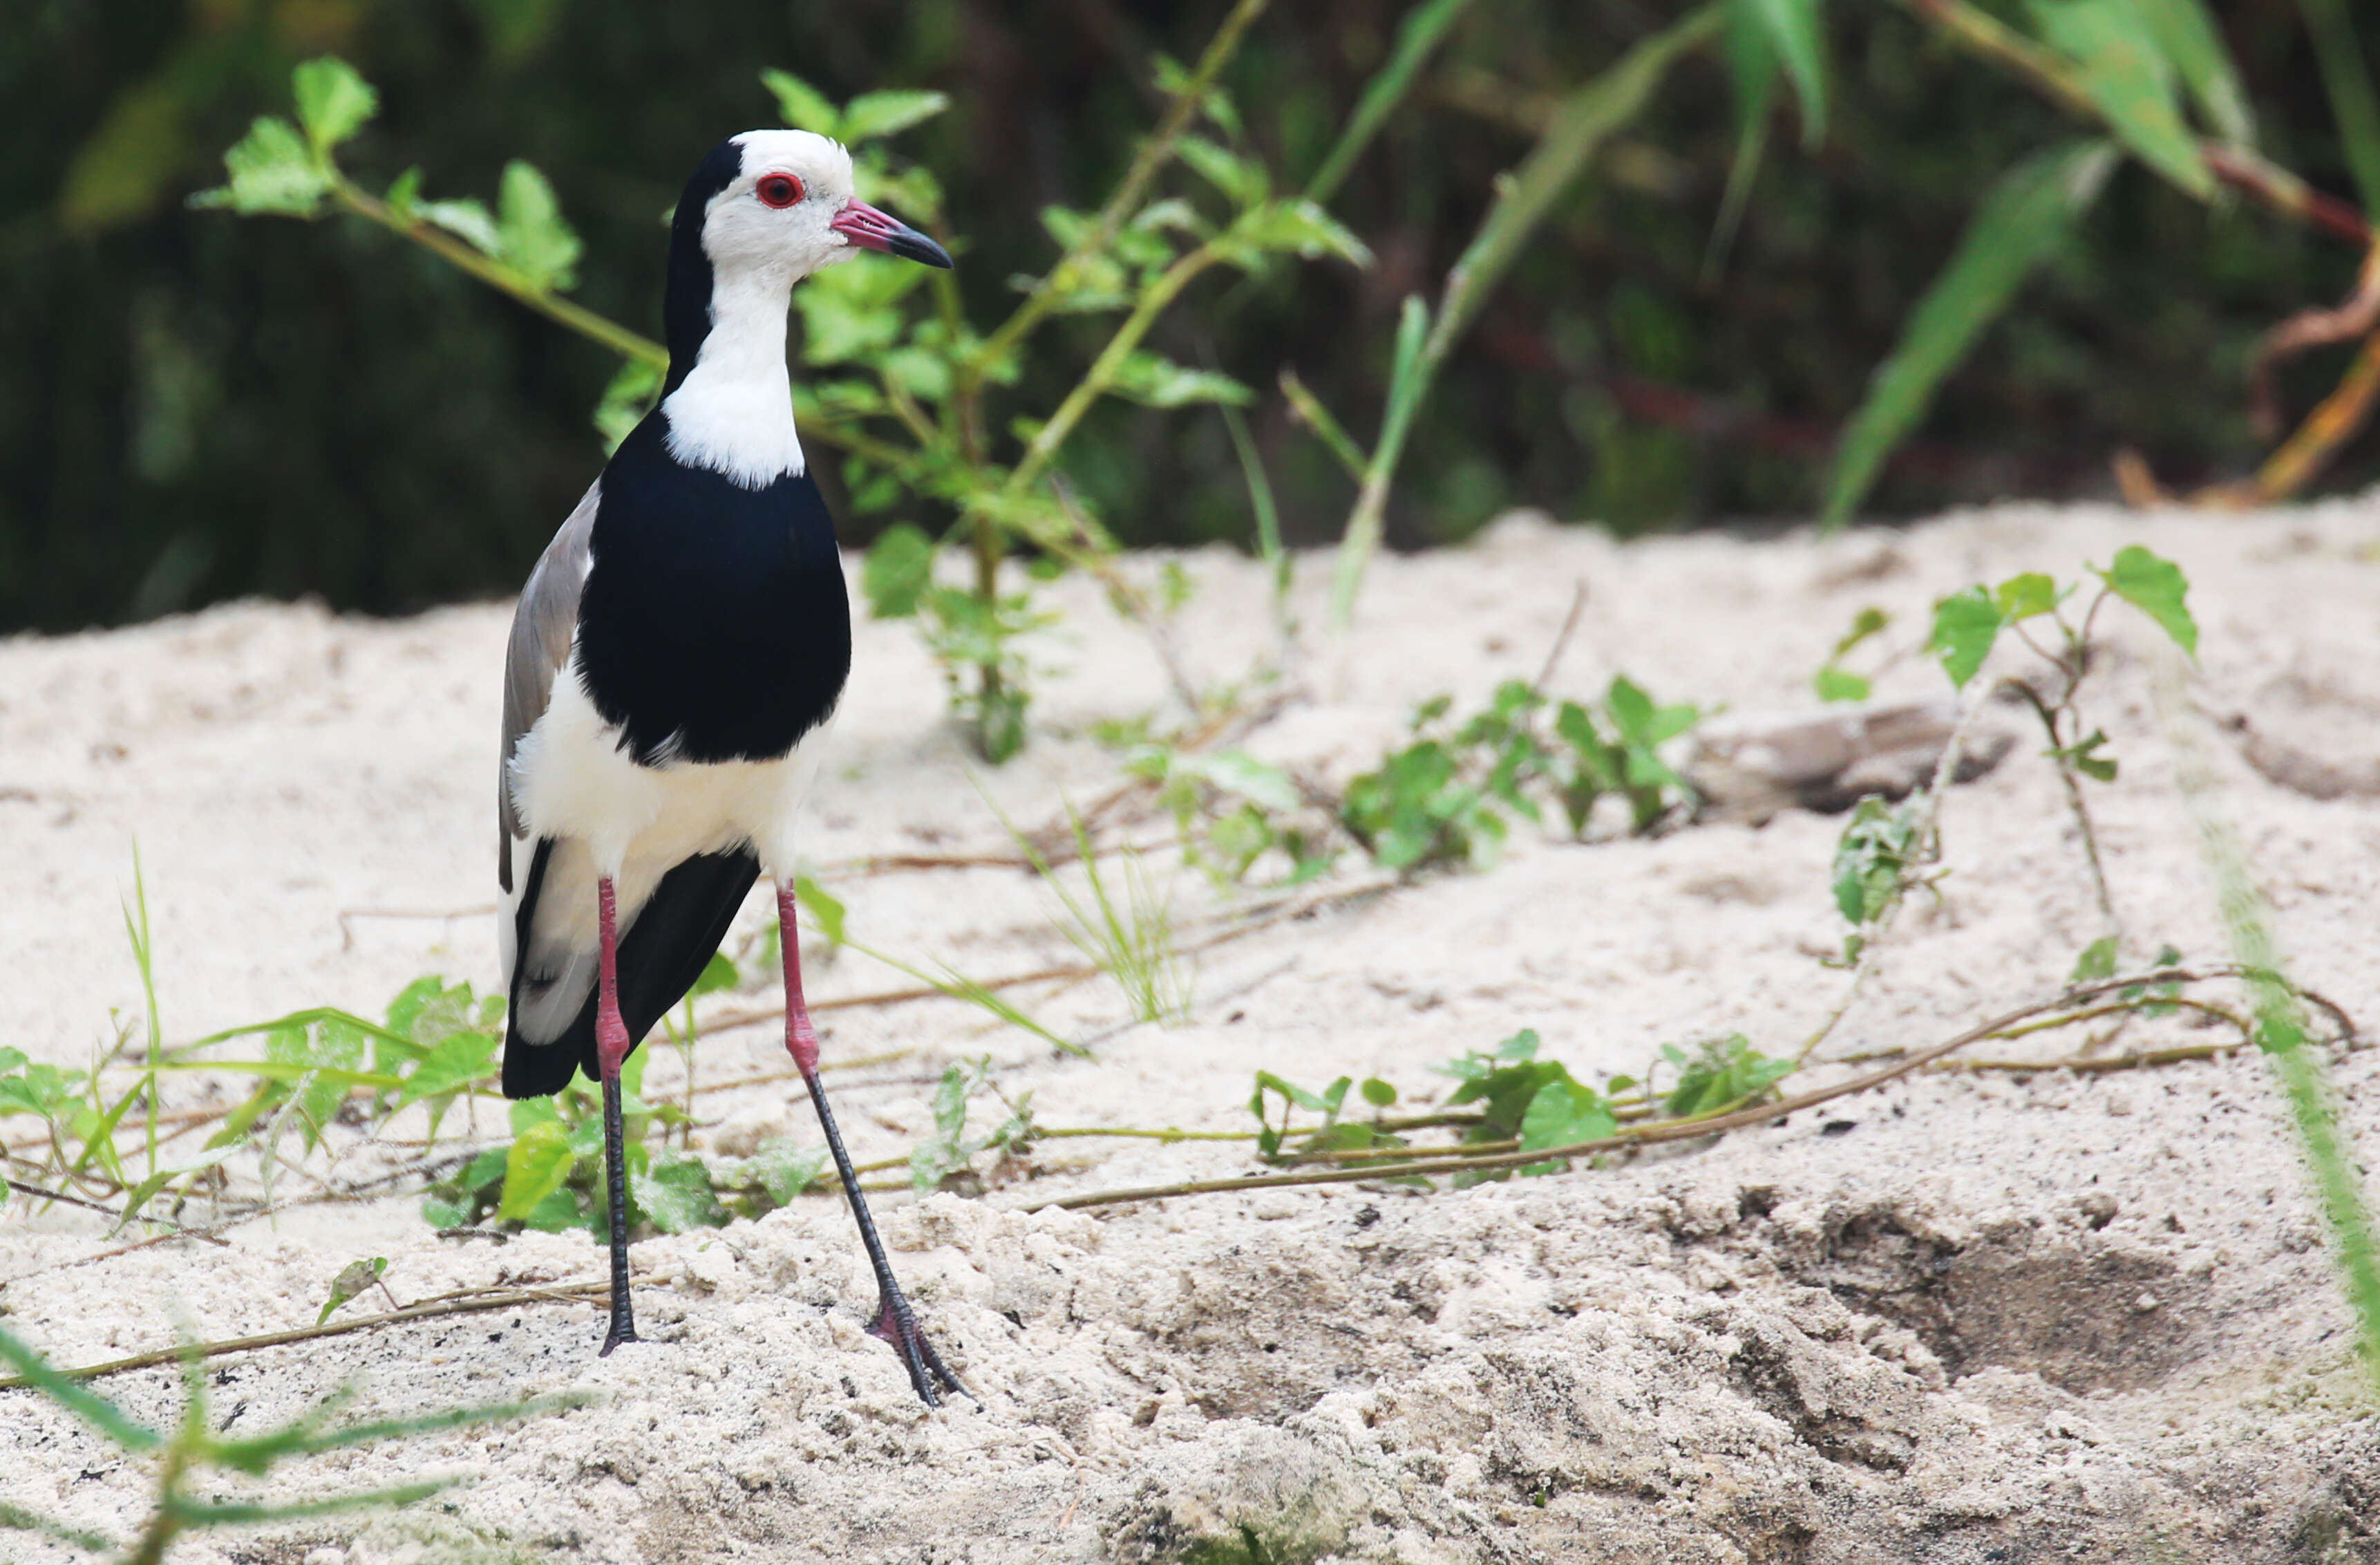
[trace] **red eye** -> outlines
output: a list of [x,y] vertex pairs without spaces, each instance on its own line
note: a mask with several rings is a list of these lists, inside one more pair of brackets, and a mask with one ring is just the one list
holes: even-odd
[[788,175],[778,174],[766,177],[758,181],[756,192],[762,202],[772,208],[789,208],[804,198],[804,186],[798,178]]

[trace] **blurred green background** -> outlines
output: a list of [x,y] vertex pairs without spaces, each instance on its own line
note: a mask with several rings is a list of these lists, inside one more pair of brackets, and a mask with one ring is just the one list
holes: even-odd
[[[1096,202],[1160,108],[1150,55],[1196,56],[1225,6],[1093,0],[659,6],[630,0],[12,0],[0,62],[0,630],[110,624],[253,593],[386,613],[512,591],[602,458],[589,416],[616,361],[396,238],[353,222],[294,223],[184,209],[256,113],[285,111],[291,65],[335,51],[381,88],[382,111],[343,160],[374,186],[418,163],[441,193],[490,195],[509,157],[542,167],[588,246],[576,298],[644,332],[657,330],[665,211],[692,164],[720,136],[776,120],[757,72],[783,66],[840,98],[877,87],[937,87],[954,106],[902,143],[945,184],[965,287],[991,319],[1012,275],[1048,265],[1041,207]],[[1402,465],[1387,535],[1399,547],[1458,539],[1513,503],[1633,532],[1808,514],[1839,430],[1985,186],[2026,153],[2073,132],[2073,123],[2015,82],[1954,54],[1897,6],[1838,3],[1828,25],[1838,91],[1822,145],[1801,151],[1788,92],[1735,241],[1715,265],[1711,235],[1737,142],[1729,76],[1712,55],[1688,61],[1569,195],[1451,363]],[[2090,212],[2083,232],[1954,377],[1869,505],[1888,517],[1996,496],[2109,494],[2109,454],[2129,444],[2176,484],[2239,474],[2262,455],[2242,393],[2255,339],[2279,318],[2349,290],[2355,251],[2236,202],[2212,212],[2135,169]],[[1347,476],[1288,418],[1272,376],[1286,362],[1363,434],[1377,426],[1398,300],[1436,287],[1558,92],[1585,80],[1678,13],[1651,0],[1478,0],[1331,207],[1378,254],[1375,267],[1281,266],[1228,312],[1208,306],[1242,284],[1220,276],[1169,315],[1152,344],[1174,360],[1230,371],[1266,393],[1250,415],[1294,543],[1335,537],[1353,496]],[[1245,486],[1218,417],[1107,403],[1068,448],[1063,465],[1128,544],[1249,538]],[[1308,0],[1269,11],[1228,74],[1256,147],[1293,181],[1314,167],[1387,51],[1407,0]],[[2354,190],[2295,0],[2241,0],[2215,8],[2252,97],[2264,152],[2335,195]],[[1031,372],[1062,391],[1111,327],[1073,319]],[[2283,387],[2300,412],[2338,375],[2338,349],[2294,365]],[[2363,438],[2327,476],[2331,489],[2372,481],[2380,444]],[[2354,6],[2368,55],[2380,38],[2380,6]]]

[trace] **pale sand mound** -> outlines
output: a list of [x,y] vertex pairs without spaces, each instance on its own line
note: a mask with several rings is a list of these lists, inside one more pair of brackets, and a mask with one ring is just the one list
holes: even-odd
[[[399,1327],[224,1360],[212,1375],[218,1411],[258,1428],[347,1380],[365,1416],[581,1388],[601,1404],[529,1424],[320,1460],[276,1487],[322,1493],[431,1472],[476,1481],[401,1518],[323,1522],[184,1547],[176,1559],[334,1563],[520,1553],[613,1561],[1169,1559],[1251,1525],[1272,1558],[1439,1560],[2325,1560],[2372,1558],[2380,1507],[2380,1421],[2358,1400],[2344,1309],[2265,1065],[2242,1058],[2105,1078],[1920,1078],[1767,1128],[1600,1169],[1435,1194],[1343,1187],[1032,1216],[1051,1195],[1247,1170],[1245,1146],[1057,1141],[981,1200],[882,1198],[897,1255],[948,1355],[987,1404],[927,1415],[862,1322],[872,1297],[841,1204],[812,1198],[759,1223],[638,1245],[650,1344],[597,1362],[598,1314],[565,1305]],[[118,919],[136,835],[146,864],[166,1032],[176,1038],[325,1001],[371,1011],[421,971],[492,977],[492,795],[501,606],[382,624],[247,605],[116,634],[0,645],[0,948],[7,953],[7,1042],[56,1062],[80,1061],[141,1004]],[[2070,578],[2137,540],[2184,564],[2204,632],[2201,703],[2251,720],[2214,757],[2301,979],[2379,1020],[2380,743],[2374,629],[2380,508],[2358,505],[2212,520],[2018,507],[1825,544],[1695,538],[1633,545],[1513,520],[1471,549],[1378,565],[1354,635],[1308,656],[1306,701],[1252,736],[1257,753],[1342,780],[1396,738],[1413,702],[1535,674],[1581,576],[1594,596],[1554,685],[1585,694],[1623,668],[1658,693],[1754,711],[1807,705],[1808,676],[1861,605],[1893,609],[1903,645],[1937,594],[2026,568]],[[1660,1043],[1737,1030],[1784,1053],[1840,995],[1827,865],[1841,819],[1796,813],[1586,848],[1523,840],[1493,874],[1435,878],[1212,950],[1189,1025],[1125,1029],[1111,986],[1024,995],[1051,1025],[1104,1040],[1084,1063],[947,1001],[830,1014],[829,1056],[918,1051],[837,1084],[863,1159],[906,1150],[943,1064],[986,1053],[1047,1123],[1244,1128],[1251,1072],[1383,1074],[1415,1096],[1447,1088],[1427,1066],[1532,1025],[1576,1071],[1641,1071]],[[71,1269],[104,1246],[94,1225],[17,1203],[0,1253],[6,1325],[67,1361],[307,1323],[342,1263],[384,1253],[397,1294],[600,1275],[583,1235],[438,1241],[405,1203],[322,1208]],[[1842,1052],[1928,1043],[2059,983],[2095,922],[2055,777],[2031,736],[1944,811],[1951,874],[1830,1046]],[[816,815],[816,856],[1002,849],[908,629],[868,625]],[[2112,612],[2102,682],[2085,701],[2125,769],[2093,797],[2131,946],[2219,960],[2224,946],[2148,696],[2153,632]],[[1044,893],[1014,871],[843,877],[856,938],[985,977],[1067,960]],[[26,1393],[5,1394],[0,1496],[87,1525],[123,1526],[146,1473]],[[1038,720],[1044,734],[1155,707],[1165,687],[1148,648],[1076,583]],[[1202,678],[1235,678],[1266,636],[1259,571],[1213,554],[1179,633]],[[1104,791],[1113,763],[1086,739],[1048,739],[982,786],[1021,824]],[[704,1100],[746,1140],[807,1120],[774,1087]],[[2380,1146],[2374,1054],[2352,1053],[2337,1075],[2364,1147]],[[783,1057],[760,1027],[707,1044],[705,1072],[740,1074]],[[818,972],[813,995],[849,995],[906,981],[849,953]],[[145,1415],[169,1416],[176,1378],[152,1370],[102,1383]],[[1934,695],[1940,674],[1909,659],[1878,694]],[[2133,1028],[2127,1045],[2204,1041],[2178,1018]],[[1185,937],[1212,911],[1184,878]]]

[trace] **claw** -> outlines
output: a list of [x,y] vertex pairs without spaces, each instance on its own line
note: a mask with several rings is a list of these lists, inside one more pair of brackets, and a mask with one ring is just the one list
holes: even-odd
[[929,1408],[941,1406],[940,1391],[956,1392],[981,1407],[982,1403],[947,1367],[917,1322],[907,1299],[896,1290],[880,1296],[877,1315],[868,1329],[869,1334],[892,1346],[903,1361],[915,1389]]

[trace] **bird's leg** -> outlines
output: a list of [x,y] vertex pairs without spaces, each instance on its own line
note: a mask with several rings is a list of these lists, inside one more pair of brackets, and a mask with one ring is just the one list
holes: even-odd
[[917,1394],[929,1407],[940,1405],[939,1390],[954,1391],[977,1400],[943,1363],[918,1324],[912,1305],[896,1280],[832,1115],[819,1071],[820,1045],[804,1001],[799,964],[795,893],[790,881],[779,884],[778,898],[786,1002],[786,1045],[812,1100],[880,1288],[879,1311],[868,1330],[897,1350]]
[[610,1326],[599,1356],[608,1356],[620,1343],[639,1340],[634,1326],[630,1297],[621,1068],[633,1045],[619,1008],[617,979],[616,898],[613,878],[603,875],[598,882],[600,919],[600,980],[595,1028],[599,1068],[602,1088],[610,1231],[611,1290]]

